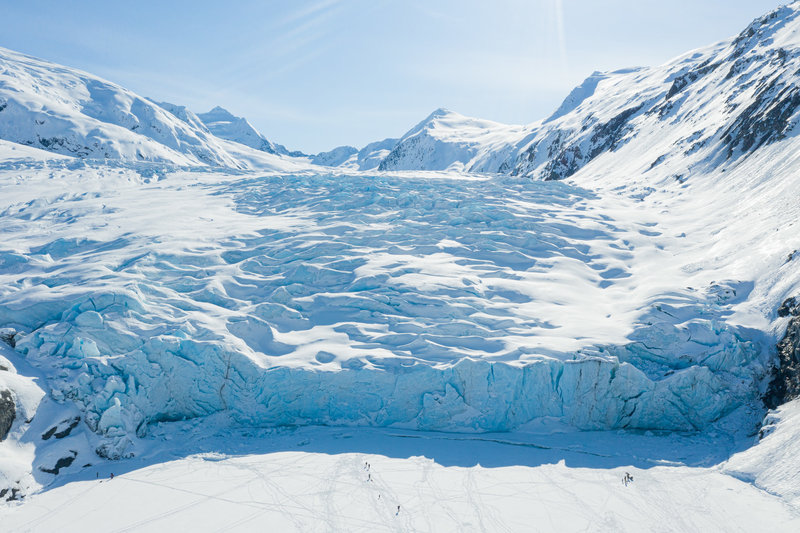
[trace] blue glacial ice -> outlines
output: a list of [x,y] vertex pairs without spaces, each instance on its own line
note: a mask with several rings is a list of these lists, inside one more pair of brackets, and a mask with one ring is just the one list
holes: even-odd
[[135,171],[101,170],[55,172],[60,192],[38,190],[34,177],[29,185],[40,200],[21,198],[5,207],[0,252],[0,325],[16,328],[16,350],[48,376],[53,400],[77,404],[91,429],[108,438],[117,455],[154,423],[223,413],[233,424],[258,425],[293,424],[367,425],[454,431],[509,431],[541,417],[555,417],[582,429],[630,428],[699,431],[732,416],[760,414],[755,402],[767,373],[767,342],[759,332],[726,322],[732,307],[750,290],[745,282],[719,282],[692,289],[660,224],[623,217],[629,198],[606,199],[574,186],[510,178],[452,179],[442,177],[317,175],[211,176],[201,173],[175,173],[158,182],[137,182]]

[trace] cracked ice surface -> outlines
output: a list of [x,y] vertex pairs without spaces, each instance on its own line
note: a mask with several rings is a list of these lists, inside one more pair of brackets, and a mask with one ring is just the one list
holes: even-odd
[[226,412],[239,424],[360,424],[428,429],[493,431],[511,429],[543,416],[559,417],[580,428],[698,429],[749,408],[767,368],[763,339],[753,331],[726,323],[732,307],[751,289],[744,281],[709,284],[702,273],[690,277],[680,256],[683,244],[668,223],[624,196],[602,195],[564,183],[420,173],[393,176],[212,174],[103,167],[91,168],[53,162],[36,170],[3,170],[0,240],[0,325],[20,329],[16,349],[48,374],[56,401],[77,401],[92,428],[125,447],[134,434],[145,435],[149,423]]

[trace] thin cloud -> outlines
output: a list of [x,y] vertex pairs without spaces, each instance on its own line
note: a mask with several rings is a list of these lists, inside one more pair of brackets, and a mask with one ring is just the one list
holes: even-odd
[[230,83],[246,85],[248,77],[256,75],[262,78],[265,73],[272,76],[277,76],[296,69],[310,62],[324,53],[326,48],[319,43],[332,37],[334,25],[329,22],[340,15],[346,6],[338,0],[326,0],[291,12],[263,28],[266,38],[258,45],[238,53],[234,63],[226,70]]

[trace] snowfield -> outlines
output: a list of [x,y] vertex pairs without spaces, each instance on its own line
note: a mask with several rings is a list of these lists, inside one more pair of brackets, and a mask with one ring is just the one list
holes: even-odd
[[800,529],[800,484],[797,454],[800,347],[800,218],[800,97],[798,91],[800,1],[755,20],[741,35],[657,67],[593,74],[545,121],[513,127],[438,110],[402,137],[305,157],[269,141],[245,120],[219,108],[198,116],[182,106],[153,102],[91,75],[0,48],[0,492],[2,525],[16,531],[222,529],[339,530],[796,531]]
[[[112,531],[162,531],[168,527],[204,531],[419,531],[442,532],[481,531],[705,531],[709,532],[796,531],[800,522],[797,511],[778,498],[705,464],[720,457],[720,445],[695,438],[596,433],[554,433],[527,437],[491,434],[473,437],[444,434],[361,429],[339,430],[318,428],[272,431],[258,430],[211,437],[206,429],[184,427],[157,437],[160,447],[174,447],[173,440],[192,442],[184,458],[167,455],[87,468],[69,484],[54,488],[3,514],[3,525],[15,531],[107,532]],[[635,480],[626,486],[621,482],[627,471]],[[637,454],[660,459],[647,461]]]

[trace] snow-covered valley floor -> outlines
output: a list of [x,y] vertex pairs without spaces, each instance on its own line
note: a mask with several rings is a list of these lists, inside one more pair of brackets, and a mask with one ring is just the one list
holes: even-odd
[[[462,435],[382,429],[305,428],[214,432],[197,423],[184,423],[165,431],[156,428],[151,448],[140,458],[88,467],[22,504],[2,510],[3,531],[163,531],[167,528],[188,531],[646,531],[756,531],[789,532],[800,528],[799,512],[783,500],[725,473],[718,464],[731,444],[703,437],[650,435],[628,432],[576,432],[563,428],[555,433]],[[627,486],[621,481],[627,471],[634,477]]]

